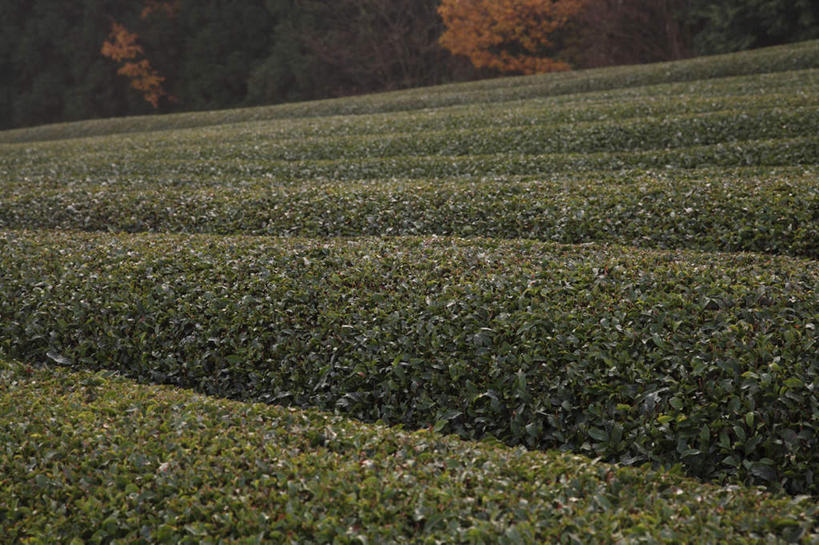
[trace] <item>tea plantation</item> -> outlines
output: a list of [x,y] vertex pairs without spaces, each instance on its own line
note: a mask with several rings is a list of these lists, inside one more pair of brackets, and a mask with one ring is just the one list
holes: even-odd
[[82,122],[0,132],[0,540],[4,543],[558,543],[817,543],[819,530],[819,41],[671,63],[496,80],[264,108]]

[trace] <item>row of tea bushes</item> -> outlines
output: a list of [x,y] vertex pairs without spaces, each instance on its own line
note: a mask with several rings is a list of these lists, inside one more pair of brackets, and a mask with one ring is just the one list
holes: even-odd
[[278,236],[443,235],[526,238],[567,243],[602,241],[645,247],[730,251],[750,251],[819,258],[819,185],[812,167],[801,172],[792,169],[764,172],[694,171],[689,173],[637,172],[589,176],[597,181],[556,177],[549,181],[521,180],[399,180],[354,183],[308,182],[296,187],[274,188],[255,186],[145,190],[118,189],[114,186],[64,190],[47,190],[17,186],[0,199],[0,228],[141,231],[191,233],[274,235]]
[[0,136],[0,142],[33,141],[144,131],[156,131],[176,128],[210,126],[261,120],[400,112],[467,104],[488,104],[535,98],[597,92],[615,89],[638,88],[680,82],[697,82],[741,76],[819,69],[819,40],[746,52],[639,66],[627,66],[516,78],[506,78],[338,99],[279,105],[269,107],[104,120],[95,120],[6,131]]
[[[363,161],[397,162],[411,172],[416,156],[420,166],[431,160],[444,160],[457,165],[464,158],[567,155],[562,161],[570,171],[588,155],[590,161],[600,163],[600,168],[617,168],[617,161],[640,167],[647,161],[658,166],[688,164],[675,157],[695,147],[729,146],[754,149],[761,141],[773,141],[785,149],[790,141],[801,139],[815,143],[819,128],[819,109],[816,105],[751,108],[722,110],[702,113],[653,117],[607,117],[588,122],[538,123],[499,123],[478,128],[460,119],[461,127],[451,129],[384,133],[376,128],[347,136],[334,134],[331,125],[328,136],[305,137],[298,133],[283,139],[277,129],[270,134],[260,127],[244,125],[222,130],[172,131],[162,135],[143,135],[114,142],[82,139],[27,147],[7,146],[0,162],[0,171],[8,183],[35,183],[39,179],[58,178],[65,186],[89,178],[97,182],[129,176],[151,179],[160,173],[174,173],[177,177],[201,175],[211,176],[233,170],[237,175],[258,177],[267,174],[279,177],[306,176],[291,173],[295,169],[332,177],[325,167],[348,162],[354,165]],[[731,164],[786,164],[791,157],[755,157],[751,155],[730,158]],[[819,161],[815,154],[808,153],[792,160],[799,163]],[[699,162],[713,163],[717,154],[712,149]],[[476,110],[470,116],[486,120],[486,114]],[[601,154],[615,154],[613,159],[595,160]],[[578,104],[572,104],[572,110],[579,111]]]
[[611,466],[569,454],[534,452],[481,443],[464,442],[427,431],[413,433],[364,424],[316,412],[221,400],[163,387],[138,385],[107,373],[72,372],[0,361],[0,535],[2,543],[163,543],[174,544],[249,543],[564,543],[660,542],[689,543],[814,543],[819,536],[815,523],[818,506],[807,498],[776,498],[745,487],[718,488],[687,479],[673,472]]
[[[229,144],[235,140],[274,141],[326,137],[366,136],[415,133],[420,136],[429,131],[533,126],[692,115],[731,110],[753,112],[774,108],[805,108],[819,106],[819,96],[814,90],[819,84],[819,69],[794,79],[777,73],[778,78],[762,81],[758,78],[743,85],[725,83],[716,90],[712,84],[700,92],[697,85],[689,84],[685,87],[662,86],[643,88],[639,94],[632,90],[611,91],[603,94],[571,95],[495,104],[474,104],[406,112],[318,118],[297,118],[284,120],[240,123],[190,129],[181,129],[129,135],[108,145],[132,146],[137,142],[153,141],[173,132],[184,134],[186,143],[210,145],[214,136]],[[21,147],[58,145],[56,142],[15,144]],[[88,138],[85,142],[90,145],[96,139]]]
[[[653,86],[635,89],[620,89],[599,93],[530,99],[511,103],[485,104],[481,103],[405,112],[351,116],[310,117],[258,122],[246,122],[184,130],[170,125],[167,130],[128,135],[124,138],[103,140],[107,149],[118,149],[125,154],[137,147],[150,147],[159,141],[163,147],[178,145],[213,147],[214,138],[223,144],[242,143],[251,148],[261,142],[326,137],[363,136],[412,133],[422,136],[427,132],[448,129],[506,128],[647,118],[679,116],[725,111],[753,113],[764,109],[816,107],[818,98],[814,90],[819,82],[819,69],[749,77]],[[82,142],[55,142],[6,146],[10,150],[28,150],[35,146],[58,148],[65,146],[92,148],[101,140],[89,138],[77,139]],[[119,120],[107,120],[114,125]]]
[[193,155],[166,156],[161,150],[143,154],[138,161],[118,153],[98,152],[74,156],[68,153],[53,156],[49,161],[36,160],[4,172],[8,186],[50,186],[69,190],[76,187],[101,185],[138,188],[238,186],[242,185],[297,186],[307,181],[324,180],[342,181],[461,177],[467,178],[524,176],[549,177],[559,174],[616,172],[628,169],[690,169],[712,167],[788,167],[819,164],[819,135],[801,137],[752,140],[666,149],[611,152],[526,154],[505,152],[495,154],[446,156],[442,155],[344,158],[329,160],[268,160],[264,158],[231,157],[231,150],[226,148],[223,156],[204,158]]
[[815,388],[819,371],[819,269],[814,261],[754,255],[675,253],[590,245],[569,247],[538,243],[439,239],[317,240],[7,232],[0,240],[0,352],[29,361],[50,361],[83,368],[114,368],[140,380],[171,383],[218,395],[334,410],[359,419],[451,431],[467,438],[494,436],[506,442],[540,448],[563,448],[621,463],[682,463],[688,473],[704,478],[783,486],[791,492],[817,493],[819,402]]
[[559,153],[587,153],[660,150],[685,147],[761,140],[815,137],[819,131],[819,107],[801,107],[712,112],[704,114],[650,118],[616,119],[583,123],[575,123],[475,128],[387,134],[376,133],[364,135],[285,139],[266,141],[246,133],[231,143],[214,135],[204,139],[175,139],[159,149],[153,146],[121,152],[104,147],[101,154],[96,149],[75,154],[75,161],[84,160],[110,162],[112,152],[132,163],[149,164],[158,160],[172,164],[183,161],[242,161],[252,165],[272,161],[305,161],[356,160],[368,158],[399,158],[415,156],[443,156],[448,157],[505,154],[537,155]]

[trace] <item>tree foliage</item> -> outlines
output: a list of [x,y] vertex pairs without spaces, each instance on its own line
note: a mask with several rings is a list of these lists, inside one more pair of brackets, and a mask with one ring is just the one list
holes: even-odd
[[566,70],[570,68],[567,63],[551,58],[555,43],[552,35],[581,10],[585,0],[443,0],[439,9],[446,28],[439,42],[453,53],[468,56],[476,67],[487,67],[506,72],[518,72],[527,74]]
[[691,0],[687,14],[688,23],[692,26],[693,34],[692,42],[694,51],[701,54],[724,53],[785,43],[819,38],[819,3],[814,0],[724,0],[719,2],[712,0]]
[[466,59],[452,55],[437,42],[444,28],[437,11],[439,0],[338,0],[332,3],[316,0],[268,0],[267,5],[279,22],[274,31],[274,44],[266,61],[255,73],[251,82],[250,96],[266,101],[274,101],[338,96],[435,84],[472,78],[490,73],[477,71]]
[[[810,0],[449,0],[211,0],[204,2],[193,0],[5,0],[0,7],[0,129],[92,118],[188,110],[206,110],[348,95],[495,76],[506,69],[520,73],[660,61],[815,38],[819,38],[819,4]],[[112,52],[131,54],[113,62]]]
[[144,55],[144,49],[137,43],[138,37],[135,33],[130,32],[121,24],[114,22],[108,39],[103,44],[101,50],[102,55],[122,64],[116,72],[128,78],[132,87],[142,93],[145,100],[151,104],[154,108],[158,107],[159,99],[167,94],[162,85],[165,78],[154,69],[147,58],[138,58]]
[[564,58],[574,66],[584,68],[675,60],[690,56],[689,37],[682,17],[688,0],[653,0],[649,2],[642,0],[586,0],[578,15],[572,20],[565,32],[568,36],[563,53]]
[[180,0],[167,1],[153,0],[144,0],[144,6],[141,12],[141,18],[145,19],[151,15],[157,13],[163,14],[167,17],[173,18],[178,15],[180,7]]

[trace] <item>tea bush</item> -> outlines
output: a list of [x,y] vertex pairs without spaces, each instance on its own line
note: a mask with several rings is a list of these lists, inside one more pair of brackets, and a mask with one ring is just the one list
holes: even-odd
[[[84,122],[0,132],[0,354],[29,364],[0,362],[0,543],[437,542],[489,543],[578,542],[816,543],[819,320],[819,41],[673,63],[516,78],[263,108]],[[745,485],[810,496],[777,497]],[[144,384],[165,383],[217,397]]]
[[762,171],[699,169],[691,172],[643,171],[583,175],[579,177],[555,176],[549,181],[507,178],[502,180],[423,179],[349,182],[318,181],[293,187],[271,188],[261,185],[184,188],[133,189],[102,186],[60,190],[17,188],[0,201],[0,225],[8,228],[139,231],[290,236],[431,235],[485,236],[499,238],[527,238],[566,243],[605,241],[654,248],[687,248],[710,251],[751,251],[819,258],[819,187],[813,168]]
[[0,350],[20,359],[92,368],[114,368],[143,381],[166,382],[216,395],[333,410],[359,419],[416,427],[431,426],[469,438],[493,436],[506,442],[540,448],[564,448],[622,463],[682,463],[690,474],[706,478],[783,486],[793,492],[816,492],[819,355],[817,340],[819,271],[815,262],[749,255],[675,253],[600,246],[569,247],[529,242],[468,241],[427,239],[288,241],[234,237],[125,236],[20,232],[1,237]]
[[107,373],[69,372],[0,361],[0,480],[0,538],[1,542],[130,543],[436,543],[536,543],[580,540],[585,543],[650,540],[707,543],[811,543],[819,537],[815,524],[816,506],[804,498],[774,498],[751,489],[714,487],[681,477],[678,473],[615,467],[570,454],[535,452],[457,440],[427,431],[413,433],[364,424],[316,412],[226,401],[162,387],[137,385]]

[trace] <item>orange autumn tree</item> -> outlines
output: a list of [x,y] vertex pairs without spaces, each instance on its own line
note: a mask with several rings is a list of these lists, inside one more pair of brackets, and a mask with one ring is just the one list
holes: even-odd
[[548,50],[554,45],[551,36],[581,10],[586,0],[443,0],[438,10],[446,28],[439,41],[446,48],[454,54],[467,56],[477,68],[485,67],[507,72],[530,74],[566,70],[570,68],[568,64],[548,57]]
[[144,49],[137,43],[138,35],[127,30],[122,24],[114,22],[108,38],[103,44],[101,50],[102,55],[122,64],[116,73],[130,78],[132,87],[141,92],[145,100],[151,104],[154,108],[158,107],[159,101],[162,96],[168,96],[162,85],[165,78],[154,69],[147,58],[137,59],[144,54]]

